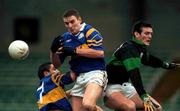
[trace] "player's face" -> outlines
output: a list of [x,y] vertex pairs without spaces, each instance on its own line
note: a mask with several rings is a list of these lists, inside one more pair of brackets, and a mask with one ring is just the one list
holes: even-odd
[[56,73],[57,70],[56,69],[53,64],[51,64],[49,70],[50,74],[52,74]]
[[152,38],[153,30],[152,28],[148,27],[144,27],[143,26],[142,31],[143,32],[136,34],[136,38],[137,38],[141,41],[146,45],[149,46]]
[[81,23],[82,21],[80,17],[78,18],[74,16],[68,16],[70,17],[63,18],[63,19],[65,26],[68,30],[68,31],[74,35],[78,33],[79,32],[81,27]]

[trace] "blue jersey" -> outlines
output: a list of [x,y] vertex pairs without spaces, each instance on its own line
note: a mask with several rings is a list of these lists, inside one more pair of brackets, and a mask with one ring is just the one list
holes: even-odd
[[[99,32],[94,28],[91,26],[87,24],[83,23],[82,26],[82,27],[79,33],[75,35],[73,35],[69,32],[64,33],[63,35],[59,36],[59,38],[63,37],[64,42],[64,46],[70,46],[74,48],[91,48],[97,50],[104,50],[102,44],[103,38]],[[71,70],[77,74],[91,71],[96,70],[105,70],[105,63],[104,58],[91,58],[75,55],[73,57],[72,55],[70,62],[69,60],[70,67],[71,65]],[[60,59],[62,63],[63,62],[65,58],[65,56],[60,55]],[[58,40],[57,38],[53,40]]]
[[[64,90],[63,87],[64,84],[67,84],[67,77],[62,75],[56,74],[52,74],[54,75],[49,75],[41,79],[39,86],[37,90],[36,95],[37,100],[38,108],[40,111],[59,110],[68,111],[72,111],[72,108],[67,98]],[[71,83],[71,79],[68,80],[70,80],[69,83]]]

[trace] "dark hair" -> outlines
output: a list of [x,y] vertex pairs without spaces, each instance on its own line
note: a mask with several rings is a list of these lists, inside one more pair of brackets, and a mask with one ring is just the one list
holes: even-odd
[[41,64],[38,69],[38,76],[40,80],[44,77],[44,71],[49,71],[50,67],[50,65],[53,63],[49,62],[48,62]]
[[78,11],[74,9],[70,9],[66,11],[65,11],[63,15],[63,19],[64,18],[72,16],[75,16],[77,18],[81,17]]
[[141,33],[142,31],[143,26],[144,27],[148,27],[152,28],[152,25],[150,23],[142,22],[144,21],[139,21],[135,23],[132,30],[132,34],[134,34],[134,32],[135,32]]

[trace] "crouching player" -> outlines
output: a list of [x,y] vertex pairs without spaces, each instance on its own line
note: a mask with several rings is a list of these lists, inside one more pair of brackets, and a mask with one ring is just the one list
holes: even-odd
[[49,63],[44,63],[39,66],[38,72],[38,76],[40,80],[40,83],[37,89],[36,95],[38,107],[39,111],[72,111],[72,108],[70,103],[67,98],[65,91],[63,88],[64,85],[72,83],[76,78],[75,74],[72,72],[67,72],[66,74],[62,74],[56,69],[52,63],[48,62]]

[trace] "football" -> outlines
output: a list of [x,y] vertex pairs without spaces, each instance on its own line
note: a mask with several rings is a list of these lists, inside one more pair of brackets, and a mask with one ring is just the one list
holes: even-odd
[[29,54],[29,47],[27,43],[21,40],[16,40],[12,42],[11,42],[8,48],[9,55],[14,59],[21,60],[22,60],[26,58],[27,58],[27,57]]

